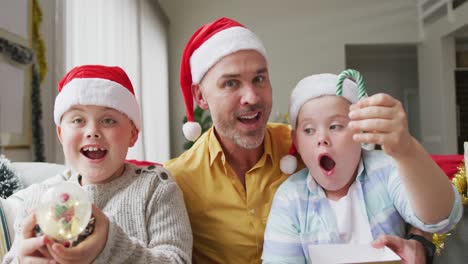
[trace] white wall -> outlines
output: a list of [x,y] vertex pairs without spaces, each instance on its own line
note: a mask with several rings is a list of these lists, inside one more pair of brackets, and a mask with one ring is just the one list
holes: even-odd
[[420,112],[421,120],[422,142],[429,152],[433,153],[448,154],[457,153],[456,111],[455,96],[455,81],[454,77],[455,63],[455,46],[454,35],[455,31],[468,24],[468,5],[464,4],[455,10],[455,22],[450,24],[446,18],[441,18],[436,22],[425,27],[425,38],[420,44],[418,48],[418,60],[420,91]]
[[325,72],[340,72],[345,66],[344,44],[389,43],[415,43],[418,37],[415,1],[399,0],[386,1],[366,0],[345,1],[341,0],[297,0],[293,1],[275,0],[258,0],[254,1],[244,0],[231,1],[209,0],[159,0],[170,20],[170,66],[171,144],[171,152],[173,157],[181,153],[184,141],[181,130],[184,109],[182,97],[179,86],[179,64],[183,48],[191,35],[199,26],[222,16],[226,16],[238,20],[256,33],[263,40],[269,54],[270,66],[270,73],[274,91],[272,114],[277,111],[286,112],[290,92],[297,81],[301,78],[312,73]]
[[[274,91],[274,108],[272,113],[278,111],[285,112],[290,91],[297,80],[310,73],[327,71],[338,72],[345,66],[344,44],[411,43],[419,42],[418,36],[415,5],[414,1],[400,0],[387,1],[363,0],[346,1],[334,0],[302,0],[288,1],[278,0],[234,1],[208,0],[159,0],[169,18],[170,80],[171,152],[173,157],[181,153],[184,141],[181,131],[184,108],[179,86],[179,63],[183,48],[190,35],[202,24],[222,16],[228,16],[240,21],[257,33],[264,42],[270,57],[270,70]],[[456,145],[454,84],[453,73],[452,33],[468,23],[468,8],[466,4],[455,10],[456,21],[452,25],[444,19],[426,27],[426,39],[418,46],[418,61],[420,89],[420,112],[423,143],[432,153],[456,153]],[[49,71],[42,88],[43,122],[46,156],[48,161],[61,161],[61,149],[56,139],[55,128],[52,118],[52,111],[58,77],[63,75],[63,65],[55,63],[61,59],[60,45],[56,45],[62,36],[55,35],[55,28],[61,25],[54,25],[55,17],[56,0],[39,0],[43,12],[42,33],[45,41]],[[14,160],[31,160],[30,150],[8,150],[6,154]]]

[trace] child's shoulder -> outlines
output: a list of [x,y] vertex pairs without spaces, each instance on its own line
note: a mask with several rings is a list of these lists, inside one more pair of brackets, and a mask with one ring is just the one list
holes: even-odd
[[384,151],[380,150],[363,150],[362,152],[362,156],[364,164],[365,167],[368,172],[373,171],[379,170],[385,168],[393,167],[396,165],[394,160],[393,160],[391,156],[387,155]]
[[169,184],[174,182],[174,181],[170,172],[161,165],[157,164],[154,164],[145,166],[141,166],[130,163],[128,163],[128,168],[129,170],[133,170],[135,175],[147,178],[153,181],[156,181],[162,184]]
[[305,169],[300,170],[293,174],[280,185],[277,191],[279,193],[289,194],[293,193],[297,193],[301,192],[306,189],[307,185],[307,178],[309,174],[309,170],[307,168],[303,168]]
[[377,167],[387,166],[395,163],[395,162],[392,157],[388,155],[382,150],[364,150],[363,148],[362,153],[362,157],[365,163],[373,168],[379,168]]
[[300,170],[291,175],[285,182],[290,182],[290,184],[295,184],[295,185],[299,184],[303,184],[307,179],[309,172],[310,171],[306,168],[304,168]]

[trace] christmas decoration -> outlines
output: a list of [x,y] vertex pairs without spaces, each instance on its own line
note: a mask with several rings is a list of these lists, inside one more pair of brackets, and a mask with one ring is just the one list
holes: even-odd
[[[464,205],[468,204],[467,189],[467,178],[466,171],[465,162],[461,163],[458,167],[458,171],[454,176],[452,179],[452,182],[456,187],[458,191],[461,196],[463,205]],[[436,255],[440,255],[445,246],[445,240],[449,235],[450,237],[450,233],[440,234],[435,233],[432,237],[432,241],[436,247]]]
[[463,205],[464,205],[468,204],[467,187],[467,179],[465,162],[463,162],[457,167],[458,171],[454,176],[452,179],[453,184],[455,185],[457,189],[461,196]]
[[31,90],[32,136],[32,145],[34,157],[32,161],[45,162],[43,135],[43,130],[41,122],[42,118],[42,106],[41,101],[40,86],[44,79],[47,72],[47,64],[45,54],[45,45],[40,33],[40,25],[42,21],[42,11],[37,0],[32,0],[32,22],[32,50],[19,44],[10,41],[4,38],[0,37],[0,53],[3,53],[7,58],[16,63],[23,65],[32,65],[31,76],[32,74],[31,82],[32,92]]
[[10,161],[7,159],[2,155],[0,155],[0,197],[4,199],[6,199],[7,198],[17,190],[21,189],[22,186],[21,183],[13,170],[12,170]]
[[14,43],[0,36],[0,53],[3,53],[7,59],[19,64],[26,65],[32,64],[32,78],[31,88],[32,86],[31,98],[32,110],[31,108],[32,119],[33,145],[34,161],[42,162],[45,161],[43,137],[43,131],[41,123],[42,115],[42,111],[40,99],[40,84],[38,71],[35,62],[35,58],[33,52],[28,48],[16,43]]
[[32,125],[33,147],[33,153],[34,161],[39,162],[45,162],[44,149],[43,135],[43,131],[41,123],[42,117],[42,104],[41,102],[39,74],[35,63],[32,66],[32,86],[31,97],[32,113],[33,111],[32,118]]
[[357,84],[358,88],[358,96],[359,100],[363,99],[366,95],[366,91],[364,82],[363,77],[358,71],[352,69],[348,69],[341,72],[338,78],[338,81],[337,86],[336,95],[341,96],[342,96],[343,92],[343,83],[346,78],[350,78],[354,80]]
[[67,182],[63,182],[49,188],[42,196],[39,204],[36,210],[37,222],[42,232],[57,241],[67,246],[76,241],[81,233],[86,230],[91,217],[91,203],[85,191],[75,184]]
[[32,4],[33,8],[32,7],[33,17],[32,36],[33,42],[32,40],[33,49],[36,55],[36,59],[38,66],[38,70],[39,80],[41,84],[44,80],[48,68],[45,53],[45,46],[44,41],[40,33],[40,25],[42,21],[42,11],[38,2],[38,0],[33,0]]

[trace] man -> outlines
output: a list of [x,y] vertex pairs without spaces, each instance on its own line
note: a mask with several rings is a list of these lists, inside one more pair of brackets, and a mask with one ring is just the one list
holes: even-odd
[[[213,120],[213,127],[199,138],[190,149],[177,158],[166,162],[165,167],[170,170],[183,192],[191,223],[194,240],[193,263],[260,263],[262,251],[264,230],[273,197],[277,188],[288,176],[280,171],[280,158],[288,153],[291,141],[289,127],[285,125],[267,123],[272,108],[272,90],[269,77],[266,50],[256,35],[239,23],[227,18],[220,18],[214,22],[204,25],[194,33],[185,48],[181,65],[180,82],[187,110],[187,122],[183,128],[185,136],[190,140],[196,140],[200,134],[201,130],[198,124],[193,122],[193,99],[203,109],[209,109]],[[400,255],[407,255],[411,257],[424,254],[424,248],[415,241],[409,241],[395,237],[383,237],[379,244],[393,245]]]

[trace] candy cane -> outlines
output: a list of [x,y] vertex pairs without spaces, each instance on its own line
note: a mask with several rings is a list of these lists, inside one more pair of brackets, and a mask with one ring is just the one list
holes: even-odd
[[[358,87],[358,99],[360,100],[365,97],[367,96],[367,95],[363,78],[361,74],[357,71],[352,69],[349,69],[342,71],[339,76],[336,88],[336,95],[338,96],[342,96],[343,90],[343,83],[346,78],[348,78],[356,82]],[[369,150],[371,150],[375,148],[375,144],[365,143],[361,143],[362,148]],[[362,133],[366,133],[366,131],[362,131]]]
[[362,75],[357,71],[352,69],[348,69],[343,71],[342,71],[338,77],[337,87],[336,91],[336,95],[341,96],[342,96],[343,88],[343,83],[346,78],[348,78],[356,82],[358,87],[358,99],[360,100],[365,97],[366,97],[366,91],[364,81]]

